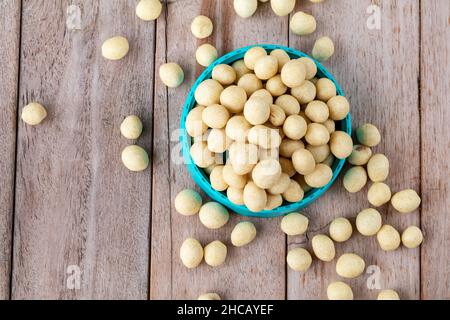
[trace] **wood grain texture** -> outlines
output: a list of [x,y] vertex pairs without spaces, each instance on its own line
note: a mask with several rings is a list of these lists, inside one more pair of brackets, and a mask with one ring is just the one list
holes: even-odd
[[[152,144],[152,85],[154,42],[154,23],[143,22],[135,16],[135,1],[24,1],[23,8],[20,96],[20,107],[33,100],[41,101],[47,108],[49,116],[41,125],[34,127],[19,123],[14,245],[14,255],[12,295],[14,299],[44,298],[79,299],[91,298],[114,299],[127,298],[144,299],[148,298],[149,230],[151,185],[151,170],[133,174],[123,166],[120,159],[122,148],[133,143],[120,136],[119,125],[127,114],[136,114],[144,121],[145,131],[137,143],[149,150]],[[130,53],[122,61],[107,61],[101,55],[101,46],[104,40],[118,34],[128,37],[130,44]],[[66,10],[69,5],[78,6],[81,14],[81,30],[66,28]],[[70,290],[67,285],[75,274],[69,268],[70,264],[78,266],[81,272],[81,286],[79,290]]]
[[[420,178],[420,164],[419,143],[420,139],[418,101],[419,56],[419,4],[417,0],[397,1],[382,0],[376,1],[337,0],[324,2],[316,5],[306,2],[297,5],[297,9],[312,13],[317,19],[318,27],[316,32],[306,37],[299,37],[290,33],[290,46],[309,53],[316,38],[327,35],[334,39],[336,51],[334,56],[324,64],[333,74],[344,90],[351,104],[352,126],[356,127],[367,122],[375,124],[382,133],[382,142],[373,151],[386,154],[390,161],[391,171],[387,183],[394,192],[406,188],[418,190]],[[375,265],[379,270],[380,289],[391,288],[398,291],[402,299],[420,298],[420,254],[419,249],[409,250],[402,248],[394,252],[383,252],[379,247],[375,237],[363,238],[355,229],[353,237],[345,243],[336,245],[336,259],[343,253],[353,252],[362,256],[368,266]],[[311,221],[308,236],[309,240],[317,233],[328,233],[328,226],[332,219],[342,216],[355,217],[359,211],[370,206],[367,200],[367,187],[357,194],[350,194],[342,187],[342,174],[330,190],[321,198],[305,210]],[[314,261],[311,269],[303,274],[288,271],[288,299],[326,299],[326,289],[329,283],[340,279],[335,271],[335,260],[329,263]],[[401,231],[410,225],[419,223],[419,212],[400,216],[391,206],[380,207],[383,217],[383,223],[391,224]],[[375,299],[379,290],[367,288],[374,277],[367,273],[358,278],[347,282],[353,288],[355,299]],[[369,16],[366,10],[373,3],[381,9],[381,30],[370,30],[365,23]],[[307,238],[290,238],[288,248],[299,246],[311,247]]]
[[0,189],[0,300],[9,299],[10,293],[10,284],[11,262],[13,208],[14,194],[14,185],[17,115],[17,102],[19,70],[20,32],[20,1],[2,1],[0,4],[0,11],[2,14],[2,19],[0,19],[0,49],[0,109],[2,113],[0,120],[0,175],[2,183]]
[[[287,20],[274,16],[267,5],[262,6],[252,18],[247,20],[240,18],[233,12],[232,1],[170,1],[166,6],[166,25],[162,19],[158,20],[156,66],[165,61],[179,62],[185,72],[185,83],[177,89],[165,89],[159,80],[156,80],[155,121],[162,120],[154,128],[154,183],[152,219],[152,239],[150,295],[151,299],[196,299],[200,294],[213,291],[219,293],[224,299],[285,299],[285,236],[279,231],[278,220],[271,220],[252,219],[258,230],[258,237],[251,245],[241,248],[232,247],[229,240],[230,233],[237,221],[246,220],[233,214],[227,225],[219,230],[207,230],[199,221],[197,216],[185,217],[177,213],[172,204],[177,193],[187,187],[198,189],[188,173],[183,163],[176,162],[180,158],[177,131],[183,105],[189,90],[195,79],[203,70],[195,61],[195,51],[198,45],[207,42],[216,46],[220,55],[236,48],[255,43],[274,43],[287,44]],[[194,270],[188,270],[182,264],[179,258],[179,249],[182,243],[188,237],[198,238],[203,245],[217,239],[228,245],[228,256],[225,265],[217,268],[210,267],[204,263]],[[196,40],[190,31],[190,24],[193,18],[200,14],[208,15],[214,22],[214,33],[207,40]],[[167,149],[167,141],[170,141],[170,149]]]
[[450,202],[448,195],[450,188],[449,180],[450,174],[448,159],[448,154],[450,147],[450,130],[448,124],[450,120],[450,86],[449,82],[450,68],[450,2],[445,0],[436,1],[422,1],[422,16],[421,45],[422,49],[421,96],[422,167],[421,189],[422,193],[422,217],[421,222],[425,237],[421,252],[421,291],[423,299],[450,299],[450,253],[448,249],[450,245],[450,218],[449,214]]

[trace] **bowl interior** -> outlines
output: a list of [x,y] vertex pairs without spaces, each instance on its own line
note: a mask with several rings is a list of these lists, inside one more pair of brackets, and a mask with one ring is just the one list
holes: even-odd
[[[231,64],[236,61],[242,59],[246,51],[254,46],[247,46],[233,51],[219,58],[206,69],[204,71],[195,82],[189,93],[183,109],[180,126],[181,128],[180,139],[184,161],[193,179],[206,194],[214,200],[222,204],[237,213],[246,216],[269,218],[284,215],[291,212],[297,211],[307,206],[323,194],[333,183],[339,174],[345,162],[345,159],[340,160],[336,159],[332,166],[333,176],[330,182],[326,186],[308,191],[302,200],[296,203],[290,203],[286,202],[281,206],[273,210],[268,210],[257,212],[250,211],[246,206],[233,204],[227,197],[225,193],[214,190],[211,186],[208,176],[205,171],[194,164],[189,152],[192,140],[185,130],[185,124],[186,118],[189,112],[196,104],[194,94],[197,87],[202,81],[211,78],[212,70],[217,64]],[[275,49],[283,49],[293,58],[308,57],[315,61],[318,71],[317,76],[321,78],[325,77],[333,81],[336,86],[338,95],[345,96],[339,85],[333,77],[321,64],[302,52],[287,47],[276,45],[264,44],[262,45],[256,45],[264,48],[269,52]],[[350,114],[344,120],[336,122],[336,129],[351,134],[351,119]]]

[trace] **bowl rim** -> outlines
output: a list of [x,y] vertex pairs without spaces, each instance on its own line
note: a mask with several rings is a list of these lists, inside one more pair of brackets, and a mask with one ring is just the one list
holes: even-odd
[[[314,61],[320,74],[329,79],[335,84],[338,95],[345,96],[343,91],[338,83],[335,79],[321,63],[303,52],[282,45],[266,44],[256,44],[234,50],[224,55],[217,59],[201,73],[191,88],[184,104],[180,121],[180,134],[179,139],[184,162],[191,176],[196,183],[211,199],[220,203],[232,211],[243,216],[265,218],[271,218],[281,216],[304,208],[309,205],[324,194],[332,185],[342,170],[347,159],[335,159],[332,167],[333,175],[328,184],[320,188],[315,188],[305,193],[304,197],[301,201],[293,203],[285,203],[281,206],[272,210],[265,210],[258,212],[252,212],[244,205],[237,205],[231,202],[224,193],[213,189],[206,174],[203,169],[195,165],[190,155],[191,137],[187,134],[185,126],[186,118],[190,110],[194,107],[196,103],[194,95],[196,89],[201,82],[211,78],[212,71],[215,66],[219,64],[232,64],[234,61],[241,60],[246,52],[251,48],[256,46],[263,47],[266,51],[270,52],[276,49],[281,49],[286,51],[291,58],[297,59],[303,57],[307,57]],[[346,118],[338,122],[339,127],[343,127],[343,131],[350,135],[352,130],[351,125],[351,116],[349,112]]]

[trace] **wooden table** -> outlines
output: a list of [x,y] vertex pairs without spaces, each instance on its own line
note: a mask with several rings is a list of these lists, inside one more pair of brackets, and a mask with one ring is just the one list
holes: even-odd
[[[375,299],[380,288],[395,288],[404,299],[450,299],[450,201],[449,193],[450,103],[450,2],[445,0],[327,0],[320,5],[298,0],[296,10],[312,11],[318,22],[318,30],[311,36],[299,37],[289,32],[288,17],[276,17],[268,4],[263,4],[251,19],[241,19],[234,12],[231,1],[172,0],[165,3],[163,13],[156,22],[143,22],[136,17],[134,11],[137,0],[103,0],[99,1],[67,0],[0,0],[0,109],[0,297],[4,299],[56,298],[61,299],[164,299],[195,298],[201,293],[215,291],[227,299],[325,299],[328,282],[338,279],[334,264],[315,261],[307,273],[298,273],[288,269],[285,262],[286,250],[298,246],[310,247],[308,240],[316,233],[327,232],[327,226],[335,216],[353,217],[368,204],[365,191],[352,195],[345,192],[339,179],[322,198],[305,210],[312,222],[307,237],[286,237],[279,229],[280,219],[254,219],[259,237],[250,245],[239,249],[230,247],[227,264],[214,269],[204,264],[190,271],[183,267],[178,257],[179,246],[186,237],[195,236],[203,243],[218,239],[229,242],[229,234],[236,222],[246,219],[233,215],[226,227],[216,231],[205,230],[196,217],[184,217],[175,212],[172,201],[179,190],[195,186],[184,166],[169,160],[179,153],[177,137],[182,106],[191,85],[203,69],[194,61],[196,46],[206,42],[214,44],[221,54],[242,46],[259,43],[283,44],[309,53],[318,35],[330,35],[336,42],[336,53],[326,65],[345,90],[352,106],[353,126],[372,121],[382,130],[383,140],[375,151],[385,153],[392,163],[388,183],[394,191],[410,187],[422,194],[422,207],[412,214],[400,215],[388,206],[381,208],[384,221],[401,230],[412,224],[421,226],[426,236],[421,249],[402,249],[387,253],[381,251],[375,239],[354,235],[350,241],[337,245],[337,253],[354,252],[364,256],[368,267],[367,274],[349,282],[357,299]],[[137,142],[152,154],[151,168],[141,173],[128,172],[120,161],[121,150],[130,142],[120,136],[119,123],[127,114],[137,114],[144,120],[145,132]],[[106,61],[99,50],[104,39],[117,34],[126,36],[132,44],[128,56],[119,62]],[[158,78],[158,68],[164,61],[176,61],[185,69],[185,83],[177,89],[167,89]],[[49,116],[41,126],[26,126],[18,117],[23,106],[35,99],[47,107]],[[215,27],[213,35],[205,40],[196,40],[190,32],[190,21],[200,13],[211,17]],[[378,28],[375,22],[378,12],[381,23]]]

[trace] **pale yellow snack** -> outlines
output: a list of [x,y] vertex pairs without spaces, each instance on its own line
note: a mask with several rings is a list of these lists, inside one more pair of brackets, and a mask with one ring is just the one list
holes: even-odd
[[348,114],[350,109],[350,105],[347,99],[343,96],[333,96],[327,103],[329,109],[330,117],[330,118],[335,121],[343,120]]
[[197,48],[196,53],[196,59],[199,64],[205,67],[207,67],[213,62],[217,59],[218,55],[217,49],[213,46],[210,44],[205,44],[201,45]]
[[381,140],[381,135],[378,129],[378,128],[371,124],[367,123],[357,128],[356,133],[357,140],[362,144],[369,147],[373,147],[379,144]]
[[[316,96],[316,87],[311,81],[305,80],[305,81],[301,86],[295,87],[291,89],[291,95],[295,97],[301,105],[312,103]],[[328,106],[326,112],[327,114],[328,112]]]
[[208,136],[207,140],[207,144],[208,148],[211,152],[218,153],[222,153],[226,151],[230,145],[232,141],[229,137],[226,136],[225,129],[211,129]]
[[[279,195],[281,194],[287,190],[290,184],[290,177],[285,173],[281,173],[281,174],[277,182],[269,188],[266,190],[272,195]],[[277,161],[278,162],[277,160],[273,160],[273,161]],[[280,168],[281,170],[281,165]]]
[[212,79],[217,80],[220,84],[225,85],[230,85],[235,82],[236,78],[236,73],[234,69],[230,66],[225,64],[219,64],[214,67],[212,71]]
[[374,182],[381,182],[386,180],[388,176],[389,172],[389,161],[387,157],[383,154],[374,154],[370,159],[367,164],[367,172],[370,179]]
[[180,249],[180,257],[183,263],[186,267],[191,269],[196,267],[200,264],[203,259],[203,248],[199,241],[193,238],[187,238],[183,243]]
[[382,225],[382,218],[380,213],[375,209],[371,208],[367,208],[358,213],[356,220],[356,228],[362,235],[367,236],[372,236],[376,234],[380,229]]
[[185,125],[187,133],[192,137],[197,137],[201,136],[207,131],[208,127],[203,121],[202,118],[202,114],[205,108],[206,107],[198,105],[189,111],[187,118],[186,119]]
[[250,124],[255,125],[263,124],[269,120],[270,114],[270,104],[263,98],[259,97],[255,97],[250,99],[245,103],[243,115]]
[[372,156],[372,151],[369,147],[362,145],[355,145],[354,144],[352,153],[348,158],[349,163],[353,165],[358,165],[362,166],[367,164],[369,160]]
[[314,146],[307,144],[306,148],[313,156],[316,163],[321,163],[325,161],[329,156],[331,153],[329,144],[325,144],[320,146]]
[[378,207],[388,203],[391,198],[391,192],[389,186],[381,182],[377,182],[372,184],[368,191],[368,200],[374,207]]
[[239,113],[243,111],[245,103],[247,100],[247,95],[245,91],[242,87],[231,85],[223,90],[220,95],[220,104],[226,107],[230,113]]
[[273,97],[268,90],[264,89],[259,89],[252,94],[249,99],[256,97],[262,98],[265,100],[271,105],[273,104]]
[[400,298],[397,292],[391,289],[387,289],[380,291],[378,295],[377,300],[400,300]]
[[404,230],[401,236],[401,240],[404,246],[408,248],[417,248],[421,244],[423,240],[423,236],[422,232],[419,227],[413,226],[409,226],[408,228]]
[[211,79],[207,79],[200,83],[195,92],[194,96],[197,103],[203,106],[209,106],[214,104],[218,104],[220,101],[220,96],[223,90],[222,85],[218,81]]
[[249,97],[256,91],[263,88],[263,84],[261,80],[260,79],[256,77],[256,75],[252,73],[247,73],[249,74],[244,74],[238,81],[238,86],[243,88],[245,91],[248,97]]
[[256,125],[249,130],[248,135],[248,141],[253,144],[265,149],[274,149],[278,148],[281,142],[281,137],[277,129],[272,129],[263,125]]
[[191,145],[190,152],[190,154],[194,163],[198,166],[202,168],[206,168],[214,164],[215,162],[215,155],[208,149],[207,144],[206,142],[202,141],[198,141]]
[[316,29],[316,19],[311,15],[301,11],[295,13],[292,17],[290,21],[290,28],[293,33],[297,35],[307,35],[313,33]]
[[358,192],[363,189],[367,182],[367,174],[365,168],[361,166],[354,166],[347,171],[344,176],[343,181],[344,188],[350,193],[354,193]]
[[254,182],[250,181],[246,185],[244,189],[244,203],[250,211],[255,212],[263,211],[266,206],[267,202],[267,195],[264,189],[261,188],[257,186]]
[[233,187],[239,189],[243,189],[247,183],[247,177],[244,175],[240,175],[236,173],[235,172],[231,164],[226,164],[223,169],[223,173],[225,182],[231,187]]
[[121,157],[122,161],[126,168],[132,171],[136,172],[145,170],[149,164],[149,157],[146,151],[142,147],[135,145],[131,145],[124,148],[122,152]]
[[218,104],[214,104],[207,107],[203,110],[202,116],[202,120],[208,127],[218,129],[224,128],[227,123],[229,119],[230,115],[228,111],[224,106]]
[[279,147],[279,154],[284,157],[289,158],[291,158],[294,152],[300,149],[304,149],[305,148],[304,143],[300,140],[293,140],[288,138],[284,138],[286,139],[283,139]]
[[255,64],[254,69],[255,74],[259,79],[263,80],[267,80],[276,75],[278,70],[278,61],[275,57],[270,55],[266,55],[258,59]]
[[288,173],[289,177],[293,177],[296,173],[296,171],[292,163],[291,159],[283,158],[285,157],[280,157],[279,160],[280,164],[282,168],[282,172]]
[[283,232],[290,236],[302,235],[306,232],[309,224],[309,221],[307,217],[299,213],[294,212],[284,216],[281,222],[281,228]]
[[266,81],[266,89],[270,92],[273,97],[277,97],[282,95],[286,93],[287,90],[287,86],[285,86],[281,79],[281,76],[278,74]]
[[244,116],[240,115],[236,115],[232,117],[231,117],[227,123],[225,129],[226,133],[228,137],[235,141],[245,142],[248,134],[248,132],[252,126],[251,125],[245,118]]
[[335,241],[338,242],[343,242],[347,241],[351,237],[353,230],[352,226],[349,220],[343,217],[340,217],[333,220],[330,225],[329,230],[330,237]]
[[201,207],[202,203],[202,199],[199,193],[191,189],[185,189],[180,191],[175,198],[175,202],[174,203],[176,211],[185,216],[190,216],[194,215],[198,213]]
[[306,79],[306,68],[303,62],[296,60],[291,60],[286,63],[283,67],[281,71],[281,79],[285,85],[291,88],[297,87],[302,85]]
[[204,247],[204,257],[205,261],[209,266],[216,267],[221,265],[225,262],[227,254],[227,249],[226,245],[221,242],[222,241],[215,240]]
[[274,13],[279,16],[286,16],[292,12],[294,10],[295,6],[296,0],[270,0],[271,2],[271,7]]
[[138,117],[134,115],[130,115],[125,118],[122,122],[120,128],[121,133],[125,138],[130,139],[138,139],[141,134],[143,129],[143,125],[141,121]]
[[234,204],[239,205],[243,205],[244,203],[243,196],[243,192],[244,190],[230,186],[227,190],[227,196],[230,201]]
[[421,201],[421,199],[415,190],[410,189],[406,189],[398,192],[394,194],[391,200],[391,203],[394,208],[398,211],[402,213],[408,213],[412,212],[417,209],[420,205]]
[[253,223],[249,221],[242,221],[244,222],[239,222],[234,228],[231,233],[231,241],[234,246],[239,247],[244,246],[248,244],[253,241],[256,236],[257,231]]
[[240,17],[244,18],[248,18],[252,16],[255,12],[257,8],[257,0],[234,0],[233,2],[233,6],[235,11]]
[[390,225],[383,225],[377,234],[377,239],[380,246],[384,251],[391,251],[395,250],[400,246],[401,240],[399,232],[393,227]]
[[200,295],[197,300],[221,300],[221,297],[216,293],[207,293]]
[[161,80],[167,87],[174,88],[180,86],[184,80],[184,73],[181,67],[176,63],[168,63],[161,65],[159,69],[159,75]]
[[155,20],[160,16],[162,9],[162,5],[160,1],[158,0],[140,0],[136,7],[136,15],[141,19],[145,21],[150,21]]
[[317,80],[316,85],[316,98],[324,102],[328,102],[329,100],[337,95],[336,87],[335,85],[330,79],[326,78],[322,78]]
[[332,178],[333,174],[331,168],[321,163],[316,165],[314,171],[309,174],[304,176],[305,182],[310,186],[314,188],[320,188],[324,186],[330,182]]
[[228,184],[226,183],[224,179],[223,170],[224,166],[220,165],[217,165],[212,171],[209,178],[210,178],[210,182],[211,186],[214,190],[220,191],[224,191],[228,188]]
[[312,50],[312,56],[317,60],[321,62],[328,60],[334,53],[335,47],[334,49],[334,44],[331,38],[326,36],[318,39],[316,41]]
[[206,16],[202,15],[198,15],[200,16],[195,17],[192,22],[191,25],[191,31],[194,36],[199,39],[203,39],[206,38],[212,34],[213,30],[213,24],[210,18]]
[[299,140],[304,137],[307,131],[307,126],[306,122],[302,116],[293,114],[287,117],[283,125],[283,131],[286,135],[289,138],[293,140]]
[[257,46],[254,47],[250,48],[244,55],[244,62],[247,68],[251,70],[254,70],[257,61],[261,58],[268,55],[265,49],[261,47]]
[[236,73],[236,78],[235,83],[245,74],[247,74],[251,72],[251,70],[247,68],[243,59],[242,60],[238,60],[232,63],[231,67],[232,66]]
[[287,116],[293,115],[297,115],[300,111],[300,104],[295,97],[291,95],[285,94],[280,96],[275,100],[275,104],[282,108]]
[[259,188],[266,189],[270,188],[275,185],[278,181],[280,177],[282,172],[281,167],[278,161],[273,159],[268,159],[259,162],[254,168],[252,172],[252,177],[253,181]]
[[317,258],[323,261],[328,262],[334,259],[335,255],[335,247],[333,241],[327,236],[322,234],[318,234],[312,238],[312,245],[313,251]]
[[306,115],[311,121],[319,123],[323,123],[324,122],[328,119],[329,115],[329,110],[327,104],[321,101],[317,100],[313,101],[311,101],[307,106],[305,110]]
[[227,223],[229,219],[229,215],[228,211],[225,207],[220,204],[216,202],[206,202],[200,209],[199,214],[199,218],[202,224],[209,229],[217,229],[223,227]]
[[283,199],[281,195],[279,194],[274,194],[276,195],[271,194],[267,194],[267,202],[265,207],[264,210],[272,210],[282,205],[283,201]]
[[270,52],[270,55],[275,57],[276,59],[277,57],[278,65],[278,72],[280,72],[282,68],[287,62],[291,60],[288,54],[284,50],[280,49],[275,49]]
[[311,255],[306,249],[302,248],[295,248],[289,250],[287,256],[287,263],[291,269],[295,271],[304,272],[308,270],[312,262],[312,258]]
[[290,182],[289,187],[282,193],[282,197],[287,201],[293,203],[298,202],[302,200],[304,196],[304,192],[300,185],[296,181],[291,179]]
[[32,102],[25,106],[22,110],[21,119],[26,123],[30,125],[37,125],[41,123],[47,116],[47,112],[44,106],[39,103],[35,102]]
[[353,293],[351,287],[345,283],[340,281],[336,281],[338,282],[333,282],[328,285],[327,290],[327,296],[329,300],[353,300]]
[[361,275],[364,271],[365,267],[365,263],[363,259],[359,256],[355,254],[351,253],[346,253],[341,255],[337,261],[336,266],[336,271],[339,276],[346,278],[355,278]]
[[296,171],[302,175],[306,175],[309,174],[313,172],[316,166],[316,162],[313,155],[309,150],[305,149],[297,149],[292,155],[292,162],[294,167]]
[[307,125],[307,129],[305,135],[305,139],[310,145],[317,146],[323,145],[328,143],[330,139],[330,134],[326,127],[324,125],[317,123],[311,123]]
[[280,107],[274,104],[273,103],[270,107],[270,113],[269,120],[272,125],[277,127],[282,126],[286,118],[286,115],[283,109]]
[[340,131],[336,131],[330,134],[330,147],[331,151],[336,158],[340,159],[344,159],[351,155],[353,151],[353,141],[351,137],[346,132]]
[[326,121],[322,123],[327,129],[330,134],[336,131],[336,126],[334,121],[330,119],[327,119]]
[[124,37],[120,36],[116,36],[111,38],[110,38],[105,41],[102,46],[102,53],[103,57],[109,60],[119,60],[125,57],[127,54],[129,50],[129,45],[128,40]]
[[302,58],[297,59],[303,63],[304,63],[306,70],[306,78],[307,80],[311,80],[316,76],[317,72],[317,66],[313,60],[307,57],[300,57]]

